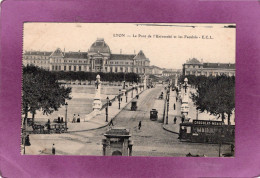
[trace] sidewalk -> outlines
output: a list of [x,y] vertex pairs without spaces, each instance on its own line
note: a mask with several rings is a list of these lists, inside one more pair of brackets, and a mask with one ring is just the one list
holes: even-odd
[[[179,125],[181,122],[181,116],[180,118],[181,112],[181,104],[179,100],[176,103],[176,91],[170,91],[169,107],[168,118],[168,124],[166,124],[166,115],[164,120],[163,129],[164,129],[170,132],[177,134],[179,134]],[[178,118],[177,119],[176,124],[174,124],[174,117]],[[176,107],[174,111],[174,103]]]
[[[106,122],[106,109],[101,110],[101,114],[96,116],[89,120],[84,122],[82,117],[82,120],[80,123],[73,123],[69,122],[68,125],[68,132],[79,132],[92,130],[102,128],[107,126],[111,120],[113,120],[130,102],[131,104],[132,99],[134,99],[137,93],[135,89],[133,92],[133,98],[130,96],[132,96],[132,92],[128,92],[127,97],[127,103],[126,100],[126,96],[122,96],[122,100],[120,103],[120,110],[119,108],[119,104],[118,100],[115,100],[112,104],[112,106],[109,106],[108,111],[108,122]],[[143,89],[141,92],[139,88],[138,91],[139,96],[143,91]]]

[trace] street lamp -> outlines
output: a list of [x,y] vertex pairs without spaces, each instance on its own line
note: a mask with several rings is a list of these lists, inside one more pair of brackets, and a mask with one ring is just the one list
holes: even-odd
[[169,105],[169,94],[167,92],[166,97],[167,95],[166,101],[167,99],[167,107],[166,120],[166,124],[168,124],[168,119]]
[[132,91],[131,98],[133,98],[133,92],[134,88],[132,84]]
[[120,108],[120,104],[121,100],[120,96],[121,94],[121,90],[119,90],[118,100],[119,102],[119,110]]
[[219,141],[218,139],[219,143],[219,157],[221,157],[221,148],[223,141],[223,140],[225,136],[222,131],[220,136],[219,137]]
[[66,101],[65,106],[65,129],[67,132],[67,111],[68,103]]
[[184,85],[185,93],[187,93],[187,91],[188,85],[187,87],[188,83],[188,79],[186,77],[184,80]]
[[127,104],[128,95],[127,97],[128,93],[126,92],[125,91],[126,101]]
[[198,109],[196,107],[196,120],[198,120]]
[[109,97],[107,95],[107,99],[106,97],[107,101],[106,114],[106,122],[108,122],[108,111],[109,101]]

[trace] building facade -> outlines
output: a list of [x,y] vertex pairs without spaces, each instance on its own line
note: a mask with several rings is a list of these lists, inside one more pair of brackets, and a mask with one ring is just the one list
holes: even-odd
[[199,75],[211,76],[224,75],[231,76],[235,76],[235,64],[227,63],[203,63],[202,59],[201,62],[198,60],[194,58],[191,58],[193,59],[189,59],[186,63],[183,64],[183,75],[190,75],[201,76]]
[[138,54],[112,54],[109,47],[102,38],[98,38],[91,46],[87,52],[67,52],[63,51],[59,48],[52,52],[29,51],[25,51],[23,55],[23,65],[33,65],[38,66],[47,70],[54,71],[74,71],[97,72],[125,72],[127,73],[132,72],[140,74],[144,74],[149,73],[150,65],[150,61],[145,55],[141,49]]
[[167,77],[173,76],[178,77],[181,75],[181,69],[165,69],[164,71],[163,69],[162,76]]

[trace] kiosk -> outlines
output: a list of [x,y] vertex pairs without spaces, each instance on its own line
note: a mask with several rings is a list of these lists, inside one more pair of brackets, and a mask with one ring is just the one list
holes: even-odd
[[132,149],[133,143],[130,139],[131,136],[129,130],[124,128],[125,127],[114,127],[106,132],[104,135],[107,138],[102,140],[103,148],[103,156],[132,156]]

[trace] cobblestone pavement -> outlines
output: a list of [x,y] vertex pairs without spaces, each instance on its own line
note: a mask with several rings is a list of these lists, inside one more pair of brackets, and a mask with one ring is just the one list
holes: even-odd
[[[219,145],[215,144],[207,144],[195,143],[181,142],[177,139],[178,135],[167,131],[162,128],[162,123],[160,121],[150,121],[150,110],[156,106],[160,105],[160,102],[157,98],[163,89],[162,85],[155,88],[149,89],[141,94],[138,100],[138,107],[137,111],[130,111],[130,103],[118,114],[114,120],[114,126],[129,128],[132,135],[131,140],[134,140],[133,152],[133,156],[184,156],[189,153],[194,154],[205,155],[209,157],[218,157]],[[53,143],[55,143],[56,153],[63,155],[102,155],[102,146],[101,142],[108,127],[100,129],[74,133],[45,135],[31,135],[31,146],[26,148],[26,154],[49,154]],[[227,153],[230,149],[230,145],[222,145],[221,150],[222,153]],[[140,130],[138,128],[139,121],[142,121],[142,126]],[[161,113],[161,109],[158,109]],[[159,112],[159,118],[161,115]],[[163,104],[161,106],[163,109]],[[163,103],[162,99],[161,103]]]

